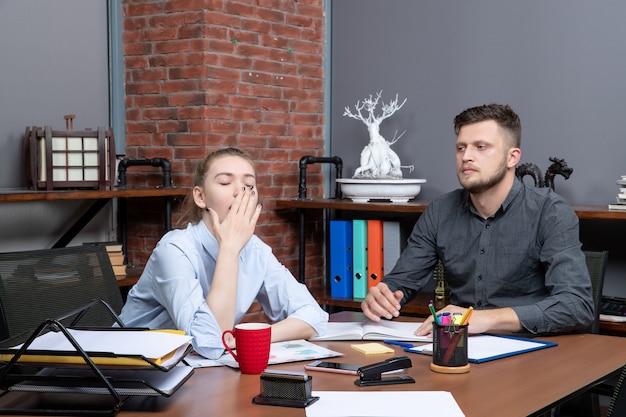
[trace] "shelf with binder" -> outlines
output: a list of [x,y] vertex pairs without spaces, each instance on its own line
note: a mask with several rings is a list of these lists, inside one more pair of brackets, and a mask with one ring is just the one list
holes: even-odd
[[[415,221],[424,211],[428,205],[428,201],[410,201],[406,203],[374,202],[360,203],[345,199],[317,199],[296,198],[276,201],[276,209],[294,209],[300,211],[300,218],[302,223],[307,210],[322,210],[326,211],[328,219],[338,219],[390,218],[410,220]],[[580,220],[601,220],[622,221],[626,220],[626,211],[610,211],[606,206],[592,205],[574,205],[573,208]],[[349,308],[360,308],[360,299],[355,297],[351,299],[343,299],[332,297],[328,289],[324,289],[316,294],[321,304],[332,307]],[[305,275],[304,260],[300,259],[299,281],[304,282]],[[428,311],[417,310],[418,314],[428,315]]]
[[[107,304],[99,299],[85,306],[60,317],[43,321],[34,331],[3,341],[0,351],[0,414],[87,415],[115,414],[128,399],[134,396],[160,396],[169,397],[175,393],[193,373],[193,368],[181,362],[191,350],[190,338],[177,332],[170,333],[125,327],[110,307],[106,310],[120,327],[81,328],[77,325],[85,312],[97,304]],[[35,407],[22,408],[21,404],[29,401],[12,401],[10,397],[24,395],[40,398]],[[86,394],[98,396],[100,400],[91,402],[83,400]],[[146,349],[138,349],[137,337],[145,341]],[[62,323],[69,317],[76,317],[68,326]],[[82,404],[76,409],[75,404]],[[155,354],[159,350],[164,353]],[[93,403],[95,407],[87,407]]]

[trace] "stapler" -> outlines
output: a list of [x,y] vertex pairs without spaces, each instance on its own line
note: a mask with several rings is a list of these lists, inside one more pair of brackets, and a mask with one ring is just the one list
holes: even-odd
[[387,372],[404,369],[412,367],[412,361],[406,356],[401,356],[388,359],[384,361],[361,367],[357,371],[359,378],[354,383],[358,386],[370,386],[394,384],[398,384],[415,383],[415,380],[411,377],[407,375],[403,375],[395,377],[389,377],[383,378],[382,375]]

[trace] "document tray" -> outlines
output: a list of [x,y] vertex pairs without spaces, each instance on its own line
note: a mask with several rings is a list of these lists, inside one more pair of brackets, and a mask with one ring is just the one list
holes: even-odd
[[[127,400],[133,396],[161,396],[168,397],[175,393],[180,387],[193,373],[193,368],[181,362],[190,349],[190,345],[180,349],[173,364],[170,360],[165,368],[144,358],[147,364],[141,368],[125,366],[104,369],[95,363],[101,353],[87,352],[72,335],[71,329],[66,328],[61,322],[66,316],[54,319],[47,319],[35,330],[18,349],[1,349],[8,363],[0,365],[0,414],[70,415],[82,416],[91,415],[115,415]],[[52,333],[64,336],[63,342],[70,343],[75,351],[33,350],[28,349],[40,335]],[[38,357],[51,359],[48,363],[36,365],[27,361],[21,362],[21,358],[34,353]],[[39,397],[45,402],[48,394],[53,395],[54,406],[40,405]],[[106,327],[107,331],[118,333],[126,331],[121,321],[115,316],[122,328],[113,329]],[[58,362],[58,356],[76,359],[75,363]],[[91,394],[106,401],[90,401],[85,394]],[[133,361],[140,360],[141,355],[129,355]],[[18,397],[17,402],[10,399],[17,395],[25,395],[30,397]],[[93,303],[84,308],[88,309]],[[73,398],[64,400],[68,396]]]

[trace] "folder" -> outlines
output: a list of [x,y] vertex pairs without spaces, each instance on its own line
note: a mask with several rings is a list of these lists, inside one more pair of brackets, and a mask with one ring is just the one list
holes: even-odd
[[[182,359],[190,351],[192,337],[173,331],[130,330],[109,328],[104,330],[86,330],[68,329],[69,333],[84,350],[89,353],[90,358],[96,365],[107,366],[123,366],[168,367],[172,366]],[[18,361],[22,363],[45,364],[85,364],[84,359],[78,355],[75,348],[62,332],[52,331],[36,337]],[[17,352],[21,345],[8,349],[0,349],[0,362],[9,362]]]
[[[468,361],[471,363],[482,363],[546,348],[557,346],[557,342],[546,341],[509,335],[493,334],[483,333],[485,334],[472,335],[468,337]],[[427,344],[404,349],[408,352],[432,355],[433,344]]]
[[334,219],[330,221],[330,257],[329,261],[330,273],[330,289],[332,298],[351,299],[353,295],[352,262],[353,264],[352,247],[352,220],[336,220]]
[[353,221],[353,297],[357,299],[365,298],[367,294],[367,220],[355,219]]
[[368,289],[378,284],[382,280],[384,272],[383,237],[383,220],[369,219],[367,222],[367,270],[368,276],[367,285]]
[[389,220],[383,220],[383,252],[384,260],[383,262],[385,274],[389,273],[395,265],[400,255],[402,249],[401,234],[401,226],[399,221]]

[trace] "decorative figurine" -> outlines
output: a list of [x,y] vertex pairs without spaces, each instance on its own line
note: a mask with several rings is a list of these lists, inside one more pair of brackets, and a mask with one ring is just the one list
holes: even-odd
[[[352,112],[347,105],[343,115],[362,121],[367,126],[369,134],[369,142],[363,149],[360,156],[360,165],[355,171],[353,178],[370,179],[402,179],[402,168],[406,168],[412,173],[414,165],[402,166],[398,155],[391,149],[391,145],[398,141],[406,131],[396,137],[397,131],[392,140],[388,142],[380,133],[380,124],[402,107],[406,103],[407,99],[398,105],[398,95],[387,104],[381,102],[382,113],[376,116],[375,112],[382,94],[382,89],[375,97],[371,95],[361,101],[357,101],[355,107],[356,113]],[[361,114],[364,109],[368,115]]]
[[568,167],[567,163],[564,159],[560,159],[555,157],[550,157],[549,159],[552,163],[547,169],[544,177],[541,176],[541,172],[537,165],[533,163],[524,163],[516,167],[515,175],[522,181],[524,176],[529,175],[533,178],[535,187],[549,187],[555,190],[554,179],[556,175],[562,175],[566,181],[571,175],[573,171],[573,168]]

